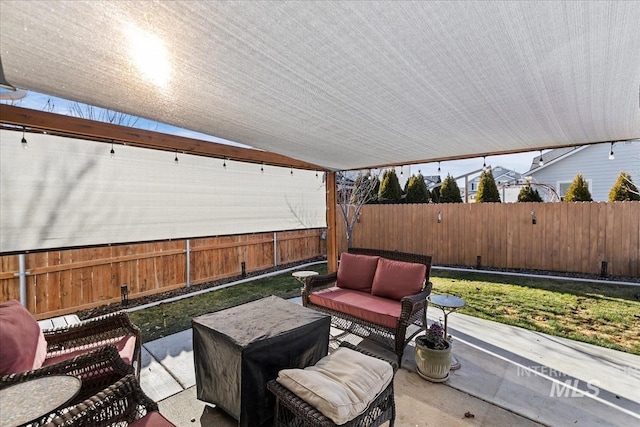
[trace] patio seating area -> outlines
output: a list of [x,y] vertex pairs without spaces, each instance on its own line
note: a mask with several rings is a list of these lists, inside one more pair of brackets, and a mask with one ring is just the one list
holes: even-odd
[[[530,331],[456,313],[449,320],[449,330],[454,340],[454,348],[462,368],[453,372],[446,383],[431,383],[422,379],[416,372],[412,341],[404,353],[402,367],[396,374],[394,382],[397,426],[452,425],[532,426],[539,425],[634,425],[640,418],[640,357],[633,355]],[[158,404],[161,414],[178,426],[234,426],[238,423],[223,411],[197,400],[193,356],[192,331],[188,330],[143,345],[142,389]],[[330,349],[335,349],[341,341],[347,341],[394,361],[395,354],[371,342],[332,328]],[[429,309],[429,321],[438,320],[439,310]]]

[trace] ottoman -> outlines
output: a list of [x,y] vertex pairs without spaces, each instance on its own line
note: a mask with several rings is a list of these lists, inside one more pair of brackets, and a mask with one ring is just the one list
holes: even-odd
[[197,398],[208,403],[215,404],[237,420],[241,427],[260,426],[270,422],[273,416],[274,396],[267,391],[266,382],[276,378],[280,370],[290,368],[302,368],[312,365],[328,354],[330,316],[272,296],[239,306],[194,318],[192,322]]

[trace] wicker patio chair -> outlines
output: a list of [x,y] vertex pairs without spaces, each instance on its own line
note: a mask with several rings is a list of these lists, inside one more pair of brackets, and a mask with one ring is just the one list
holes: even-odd
[[81,402],[62,411],[44,426],[49,427],[90,427],[127,426],[132,425],[162,427],[175,425],[159,414],[157,404],[150,399],[142,390],[135,376],[130,374],[96,394]]
[[315,304],[310,301],[310,297],[313,292],[328,287],[335,286],[337,279],[337,272],[333,272],[326,275],[317,275],[308,277],[301,293],[303,306],[323,312],[332,316],[332,324],[337,328],[355,335],[372,340],[397,354],[399,367],[401,364],[404,348],[418,333],[424,331],[426,323],[426,297],[431,293],[432,284],[429,280],[432,257],[426,255],[366,248],[348,248],[349,254],[376,256],[398,261],[424,264],[426,268],[425,281],[425,287],[420,293],[402,298],[401,303],[401,313],[396,326],[392,328],[364,320],[346,313]]
[[122,360],[114,346],[106,346],[63,361],[59,363],[43,367],[38,369],[15,374],[6,375],[0,378],[0,389],[41,377],[56,375],[72,375],[82,380],[82,386],[78,394],[71,403],[79,402],[94,394],[127,375],[134,373],[134,368]]
[[47,346],[47,353],[44,365],[51,363],[57,363],[62,360],[106,345],[113,345],[122,350],[121,346],[127,337],[134,336],[135,342],[130,363],[134,366],[136,375],[139,379],[141,364],[141,336],[140,329],[131,322],[126,312],[118,312],[107,315],[86,320],[80,323],[60,328],[43,331]]
[[[299,427],[336,427],[335,423],[315,408],[275,380],[267,382],[267,387],[276,397],[274,413],[274,426]],[[389,427],[394,426],[396,412],[395,408],[393,378],[386,389],[371,402],[363,413],[342,425],[349,427],[376,427],[389,420]],[[345,347],[385,361],[391,364],[394,374],[399,366],[393,361],[387,360],[364,349],[359,348],[348,342],[342,342],[339,347]]]

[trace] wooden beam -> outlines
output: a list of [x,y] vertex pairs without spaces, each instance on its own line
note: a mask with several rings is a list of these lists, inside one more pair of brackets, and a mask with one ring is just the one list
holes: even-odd
[[335,272],[338,268],[338,254],[336,218],[337,218],[337,197],[336,176],[336,172],[328,172],[326,175],[326,184],[327,198],[326,196],[327,214],[327,268],[328,272]]
[[26,127],[27,131],[34,130],[46,132],[50,134],[110,143],[123,144],[145,148],[182,153],[215,158],[225,158],[231,160],[293,168],[320,171],[325,169],[310,163],[274,153],[166,134],[79,118],[23,108],[5,104],[0,104],[0,123],[13,126]]

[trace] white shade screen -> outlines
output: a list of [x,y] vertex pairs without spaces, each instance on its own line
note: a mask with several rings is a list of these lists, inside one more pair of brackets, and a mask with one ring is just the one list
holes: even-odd
[[151,150],[119,145],[114,146],[115,156],[110,158],[111,144],[40,134],[26,134],[28,149],[21,148],[22,132],[0,130],[0,253],[119,243],[322,227],[326,225],[326,193],[322,173],[230,161],[207,158],[177,153],[178,165],[174,161],[176,153]]

